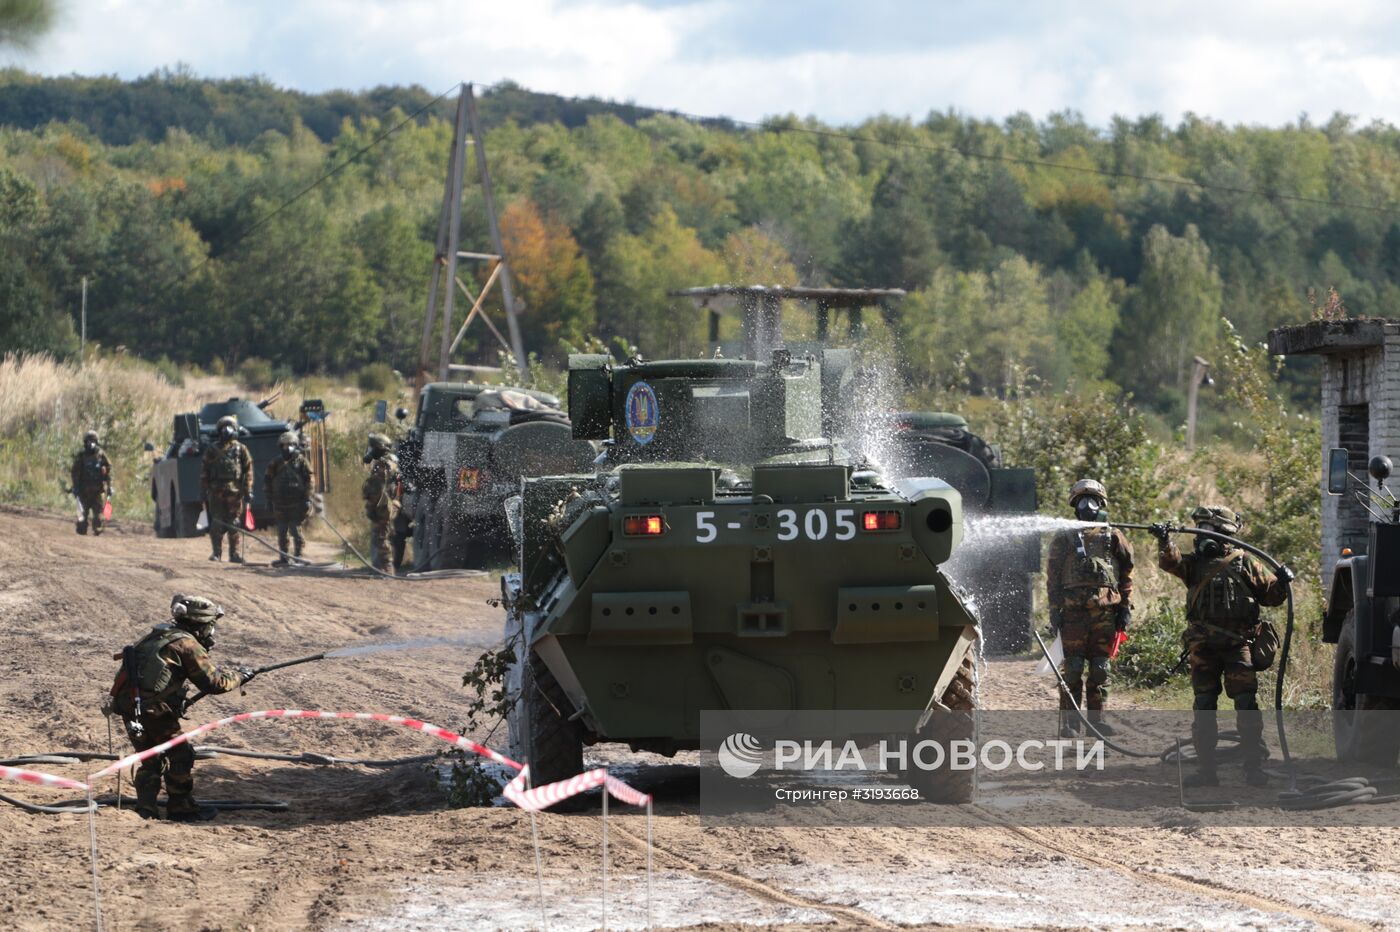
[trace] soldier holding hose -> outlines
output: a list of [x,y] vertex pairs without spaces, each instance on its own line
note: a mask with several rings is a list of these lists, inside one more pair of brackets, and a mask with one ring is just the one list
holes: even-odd
[[[1103,736],[1116,732],[1102,718],[1107,703],[1110,660],[1118,632],[1126,629],[1131,620],[1133,551],[1123,531],[1105,525],[1065,530],[1052,541],[1046,571],[1051,630],[1059,635],[1064,651],[1063,676],[1069,691],[1060,693],[1060,736],[1072,739],[1080,733],[1081,721],[1073,709],[1082,703],[1088,708],[1088,719]],[[1098,524],[1107,521],[1107,493],[1103,485],[1094,479],[1083,479],[1071,486],[1069,502],[1080,521]]]
[[[1198,760],[1198,771],[1184,781],[1187,786],[1218,786],[1216,763],[1218,697],[1223,688],[1235,705],[1246,782],[1254,786],[1266,786],[1268,779],[1261,766],[1268,753],[1263,740],[1263,723],[1257,699],[1257,672],[1273,665],[1273,651],[1261,620],[1260,606],[1278,606],[1286,600],[1293,574],[1286,566],[1272,572],[1262,561],[1226,541],[1197,534],[1193,551],[1184,555],[1170,539],[1171,525],[1157,524],[1150,527],[1159,544],[1158,560],[1161,568],[1182,580],[1187,587],[1186,626],[1182,639],[1188,655],[1194,695],[1192,737]],[[1225,506],[1199,506],[1190,516],[1198,529],[1231,537],[1237,536],[1243,524],[1240,515]]]

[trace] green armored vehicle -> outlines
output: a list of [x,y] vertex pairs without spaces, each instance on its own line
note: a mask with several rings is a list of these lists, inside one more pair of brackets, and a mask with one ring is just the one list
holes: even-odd
[[399,446],[401,471],[405,481],[404,509],[412,518],[415,571],[482,566],[499,554],[510,555],[503,501],[518,492],[522,476],[589,470],[597,453],[589,442],[575,438],[557,397],[546,393],[511,387],[440,382],[427,384],[420,393],[414,425]]
[[[570,357],[569,408],[575,437],[605,442],[606,466],[598,474],[525,479],[518,522],[520,573],[503,579],[508,635],[518,659],[507,675],[512,749],[541,784],[580,772],[583,745],[610,741],[667,755],[699,745],[701,710],[909,710],[911,727],[931,707],[971,709],[976,625],[940,568],[958,545],[962,530],[961,496],[936,478],[893,481],[854,466],[822,430],[849,387],[849,354],[831,350],[799,358],[777,348],[765,358],[613,363],[605,356]],[[971,793],[970,776],[953,797]]]

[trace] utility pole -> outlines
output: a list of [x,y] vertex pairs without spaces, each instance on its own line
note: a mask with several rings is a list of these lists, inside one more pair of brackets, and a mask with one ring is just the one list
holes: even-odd
[[80,363],[85,357],[85,352],[87,321],[87,277],[83,276],[81,280],[81,300],[80,323]]
[[[416,388],[420,390],[432,373],[445,381],[454,369],[480,367],[453,367],[450,360],[471,322],[479,316],[503,348],[512,353],[525,377],[525,351],[516,315],[516,303],[502,244],[485,152],[484,139],[477,115],[471,84],[463,84],[459,97],[435,249],[435,254],[420,350]],[[495,253],[486,253],[460,250],[461,201],[464,189],[467,133],[476,151],[476,162],[481,180],[486,217]],[[499,280],[510,340],[505,339],[488,317],[484,304],[488,291]],[[489,275],[479,295],[474,295],[458,273],[460,259],[489,263]],[[460,328],[456,330],[455,297],[458,289],[473,303]],[[429,355],[440,302],[443,309],[436,364],[431,364]]]
[[516,364],[522,376],[527,376],[527,360],[516,315],[516,307],[508,262],[501,238],[481,125],[478,117],[472,84],[464,84],[462,93],[465,99],[474,145],[476,160],[481,179],[483,199],[494,251],[501,258],[500,279],[504,308],[512,350],[516,358]]
[[1186,442],[1187,451],[1194,451],[1197,420],[1197,412],[1199,389],[1202,384],[1209,386],[1214,384],[1213,378],[1209,374],[1210,363],[1198,355],[1193,358],[1193,366],[1188,388]]

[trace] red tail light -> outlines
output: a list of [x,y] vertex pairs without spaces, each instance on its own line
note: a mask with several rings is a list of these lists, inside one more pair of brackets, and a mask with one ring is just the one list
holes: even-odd
[[867,511],[862,514],[862,528],[866,531],[886,531],[899,530],[902,526],[902,514],[898,511]]
[[664,525],[663,518],[658,515],[635,515],[623,517],[623,533],[628,536],[661,536],[664,532]]
[[482,476],[480,469],[464,467],[458,470],[457,479],[458,490],[467,492],[476,491],[480,488]]

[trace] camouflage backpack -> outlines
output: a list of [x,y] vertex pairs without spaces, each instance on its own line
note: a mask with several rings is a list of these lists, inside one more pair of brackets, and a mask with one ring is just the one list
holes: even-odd
[[124,649],[121,656],[123,662],[111,690],[113,710],[128,719],[145,711],[154,711],[157,704],[167,701],[178,686],[172,687],[173,675],[169,666],[161,656],[161,651],[179,639],[195,635],[173,624],[166,623],[157,626],[137,643]]
[[211,476],[215,481],[234,483],[241,478],[241,465],[240,446],[233,440],[220,447],[215,447],[216,455],[212,460]]
[[1065,589],[1086,589],[1095,591],[1105,588],[1116,590],[1119,584],[1119,567],[1112,550],[1113,538],[1110,532],[1097,533],[1080,531],[1075,534],[1074,545],[1062,568],[1061,583]]

